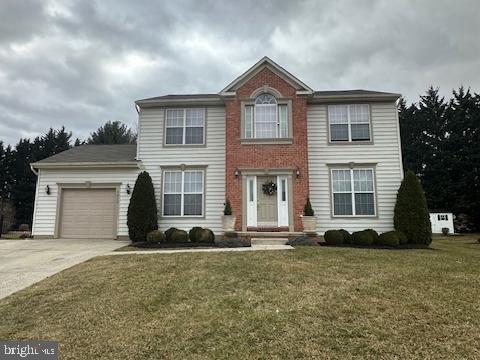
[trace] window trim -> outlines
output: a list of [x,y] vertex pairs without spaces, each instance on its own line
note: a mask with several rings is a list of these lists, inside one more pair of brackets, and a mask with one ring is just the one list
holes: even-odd
[[[247,98],[241,99],[241,105],[240,109],[241,113],[241,128],[240,141],[242,145],[254,144],[292,144],[294,135],[293,122],[292,99],[288,98],[277,97],[274,93],[266,92],[274,97],[277,103],[277,133],[279,136],[279,128],[278,109],[280,105],[287,105],[287,125],[288,137],[262,138],[246,138],[246,127],[245,116],[246,106],[255,106],[255,101],[257,97],[265,92],[256,94],[254,98]],[[255,109],[253,109],[253,127],[252,131],[255,135]]]
[[[184,166],[175,167],[167,166],[162,169],[161,188],[162,189],[161,196],[161,218],[170,219],[180,219],[193,218],[200,219],[205,218],[205,208],[206,186],[206,166],[199,167],[195,166],[189,167],[182,167]],[[185,172],[201,172],[203,184],[202,189],[202,215],[184,215],[185,176]],[[164,207],[165,201],[164,197],[165,193],[165,172],[181,172],[182,176],[181,205],[181,215],[165,215],[165,211]],[[200,194],[198,193],[186,193],[189,194]]]
[[[374,145],[373,136],[372,111],[372,107],[370,103],[333,103],[331,104],[327,104],[327,123],[328,127],[327,131],[328,137],[328,145],[356,145],[360,144],[367,145]],[[350,105],[364,105],[368,106],[369,122],[369,140],[352,140],[351,137]],[[331,129],[330,114],[330,110],[331,106],[347,106],[348,109],[347,114],[347,118],[348,134],[349,140],[332,140]]]
[[[176,148],[174,147],[186,148],[193,147],[191,148],[202,147],[206,147],[207,143],[206,135],[207,133],[207,121],[208,111],[206,107],[191,106],[191,107],[188,106],[184,107],[165,107],[164,111],[163,132],[163,147],[167,147]],[[185,144],[186,132],[186,109],[195,109],[204,111],[203,137],[203,143],[199,144]],[[183,116],[183,144],[167,144],[166,140],[167,138],[167,112],[175,110],[182,110],[184,115]]]
[[[329,186],[330,196],[331,218],[378,218],[378,212],[376,180],[376,172],[375,166],[367,165],[356,164],[352,167],[347,165],[343,166],[330,166],[329,171]],[[372,170],[373,194],[374,210],[374,214],[370,215],[356,215],[355,202],[355,195],[353,175],[354,170]],[[351,188],[352,204],[352,215],[335,215],[334,203],[333,180],[333,170],[348,170],[350,173]]]

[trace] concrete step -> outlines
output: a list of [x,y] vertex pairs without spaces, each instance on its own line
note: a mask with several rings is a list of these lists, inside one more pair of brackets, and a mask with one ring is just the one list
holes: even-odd
[[301,232],[264,232],[249,231],[245,232],[237,232],[236,234],[239,236],[247,236],[253,238],[286,238],[295,237],[303,235],[303,233]]
[[252,246],[263,245],[284,245],[288,242],[288,238],[283,237],[277,238],[271,237],[267,238],[263,237],[264,238],[251,238],[251,244]]

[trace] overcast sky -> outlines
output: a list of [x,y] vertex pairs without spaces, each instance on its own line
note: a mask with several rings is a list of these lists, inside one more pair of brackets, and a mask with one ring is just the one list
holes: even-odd
[[83,138],[108,120],[120,120],[135,128],[137,120],[133,102],[137,99],[173,93],[216,93],[265,54],[316,90],[364,89],[400,92],[410,101],[415,101],[431,85],[439,87],[445,95],[462,84],[480,92],[480,2],[476,0],[393,1],[389,0],[313,1],[178,0],[172,1],[71,1],[67,0],[51,1],[0,0],[0,140],[13,144],[21,137],[32,137],[45,132],[50,127],[58,128],[64,125],[77,137]]

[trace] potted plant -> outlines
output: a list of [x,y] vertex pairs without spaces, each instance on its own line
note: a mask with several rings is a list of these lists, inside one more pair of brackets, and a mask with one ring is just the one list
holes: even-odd
[[235,221],[236,221],[236,217],[232,215],[232,210],[231,205],[229,200],[227,199],[225,203],[222,220],[223,226],[224,231],[234,231]]
[[304,207],[304,210],[302,218],[303,228],[304,232],[311,233],[317,232],[316,231],[317,218],[314,216],[314,211],[310,202],[311,201],[308,197]]

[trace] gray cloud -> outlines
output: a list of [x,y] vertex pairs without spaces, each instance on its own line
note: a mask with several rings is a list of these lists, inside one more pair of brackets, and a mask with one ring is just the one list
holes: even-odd
[[475,91],[480,91],[480,43],[477,39],[480,31],[477,15],[480,11],[480,3],[474,0],[417,2],[412,0],[392,2],[387,0],[349,1],[210,1],[180,0],[168,2],[134,1],[85,1],[65,0],[27,1],[5,0],[0,3],[0,140],[13,144],[21,137],[30,137],[43,133],[51,126],[57,128],[64,125],[78,137],[84,138],[107,120],[119,120],[135,127],[136,115],[133,104],[135,99],[170,93],[216,92],[266,54],[317,90],[359,88],[400,92],[410,101],[416,101],[429,85],[440,86],[445,95],[460,85],[471,86]]

